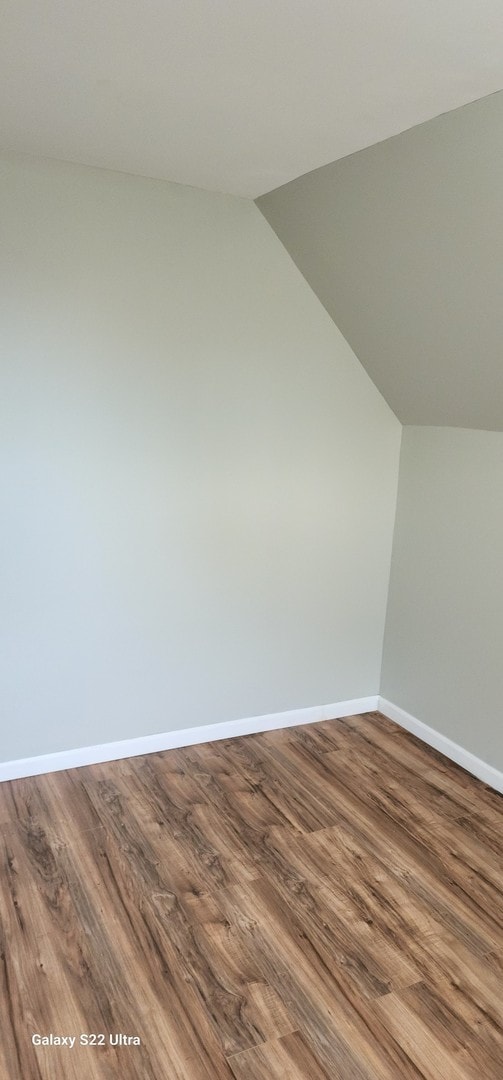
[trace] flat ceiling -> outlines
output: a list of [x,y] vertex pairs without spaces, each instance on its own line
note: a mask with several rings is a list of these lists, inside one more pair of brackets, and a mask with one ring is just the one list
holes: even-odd
[[503,6],[500,0],[279,0],[37,0],[3,0],[0,52],[0,144],[9,149],[130,172],[255,198],[311,170],[503,87]]

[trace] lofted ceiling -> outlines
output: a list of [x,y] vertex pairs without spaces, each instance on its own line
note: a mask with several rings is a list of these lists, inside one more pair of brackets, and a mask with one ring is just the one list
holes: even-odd
[[402,423],[503,430],[503,93],[497,93],[420,125],[389,140],[316,170],[259,199],[258,205]]
[[0,39],[0,145],[8,149],[156,177],[254,198],[318,167],[503,87],[503,7],[500,0],[305,0],[44,0],[3,0]]

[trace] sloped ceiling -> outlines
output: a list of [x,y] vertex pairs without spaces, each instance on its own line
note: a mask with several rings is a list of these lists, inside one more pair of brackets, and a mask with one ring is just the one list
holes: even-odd
[[502,91],[441,116],[376,145],[307,174],[258,199],[257,204],[403,424],[445,425],[503,431],[503,95]]
[[63,0],[3,0],[0,39],[0,145],[6,149],[150,176],[253,198],[318,167],[503,87],[503,6],[500,0],[325,0]]

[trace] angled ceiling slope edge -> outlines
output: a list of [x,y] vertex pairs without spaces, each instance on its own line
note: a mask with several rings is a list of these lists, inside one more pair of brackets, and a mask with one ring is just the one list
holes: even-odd
[[258,206],[402,423],[503,430],[503,91],[436,118],[399,135],[305,175],[256,200]]
[[8,0],[2,7],[2,32],[0,36],[0,145],[5,149],[168,180],[253,198],[311,170],[500,88],[503,84],[503,5],[498,0],[437,0],[433,3],[362,0],[216,0],[156,0],[142,5],[138,0],[88,0],[87,4],[52,0]]

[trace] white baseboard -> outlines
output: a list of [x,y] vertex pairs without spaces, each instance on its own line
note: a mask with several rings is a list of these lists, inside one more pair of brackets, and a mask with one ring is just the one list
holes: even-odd
[[197,744],[207,743],[223,739],[323,721],[377,710],[497,791],[503,794],[503,773],[396,705],[381,696],[369,696],[336,703],[293,710],[150,735],[97,745],[81,747],[23,759],[0,763],[0,782],[167,750]]
[[462,767],[470,773],[498,792],[503,793],[503,773],[448,738],[383,697],[379,697],[379,703],[378,708],[381,713]]
[[100,763],[198,744],[288,727],[301,725],[377,710],[379,700],[377,695],[330,704],[298,709],[277,713],[133,738],[104,744],[77,748],[8,762],[0,763],[0,782],[88,765]]

